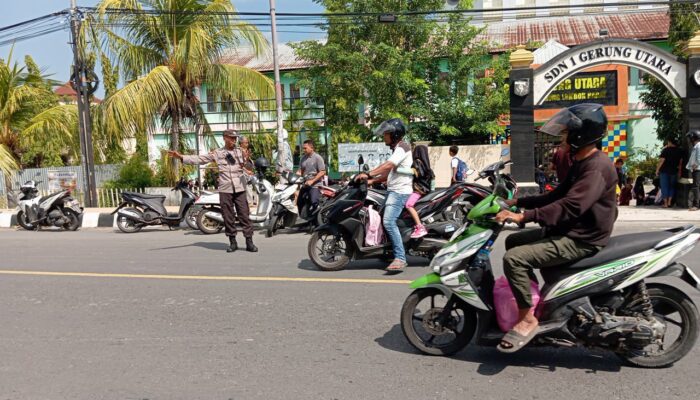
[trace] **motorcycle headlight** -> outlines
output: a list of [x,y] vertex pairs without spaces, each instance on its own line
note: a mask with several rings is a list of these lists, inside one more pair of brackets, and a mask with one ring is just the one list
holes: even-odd
[[434,271],[434,272],[439,273],[442,266],[448,258],[449,259],[454,253],[452,252],[451,252],[439,255],[432,259],[431,266]]

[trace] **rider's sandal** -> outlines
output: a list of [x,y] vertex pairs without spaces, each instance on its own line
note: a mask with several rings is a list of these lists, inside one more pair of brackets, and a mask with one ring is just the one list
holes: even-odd
[[505,353],[514,353],[518,351],[524,347],[536,336],[539,329],[536,326],[531,332],[526,335],[522,335],[514,330],[511,329],[500,341],[510,344],[510,347],[504,347],[501,342],[497,347],[498,351]]
[[397,259],[396,259],[384,270],[388,272],[395,273],[402,272],[406,266],[408,264],[407,263]]

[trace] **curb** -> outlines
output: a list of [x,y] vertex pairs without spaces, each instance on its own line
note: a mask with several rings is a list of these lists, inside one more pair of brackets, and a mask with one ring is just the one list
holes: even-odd
[[[116,214],[112,215],[111,213],[91,211],[85,211],[82,216],[80,228],[116,228]],[[17,226],[16,211],[10,212],[0,212],[0,228],[13,228]],[[188,227],[185,221],[181,221],[180,226],[182,228]],[[169,213],[169,216],[176,216],[178,213]]]

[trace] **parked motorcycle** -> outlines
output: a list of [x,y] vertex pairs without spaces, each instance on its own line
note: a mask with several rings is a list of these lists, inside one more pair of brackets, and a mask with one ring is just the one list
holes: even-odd
[[[536,315],[540,321],[539,332],[530,344],[563,347],[591,347],[610,350],[631,364],[642,367],[664,367],[678,361],[692,349],[698,337],[698,310],[692,299],[670,283],[646,282],[648,278],[666,276],[679,278],[700,291],[700,281],[691,269],[680,263],[678,259],[692,250],[700,237],[692,225],[664,231],[630,234],[613,237],[608,245],[596,254],[563,267],[540,270],[544,283]],[[465,347],[476,336],[475,344],[485,346],[496,346],[504,335],[496,323],[493,292],[494,278],[489,258],[490,252],[504,225],[494,222],[494,217],[499,211],[510,208],[503,200],[508,194],[501,176],[496,174],[497,183],[494,192],[474,207],[468,216],[472,224],[464,224],[431,262],[432,272],[412,282],[410,286],[414,290],[405,301],[401,313],[402,330],[409,343],[423,353],[431,355],[450,355]]]
[[[258,198],[257,206],[255,210],[251,210],[250,219],[253,224],[263,224],[268,220],[272,206],[272,198],[275,193],[275,187],[265,178],[264,174],[269,167],[269,163],[267,159],[263,157],[259,157],[255,162],[256,174],[250,178],[249,183],[257,194]],[[197,215],[197,228],[206,234],[212,234],[221,232],[225,226],[217,192],[216,197],[216,203],[213,203],[214,199],[213,197],[209,200],[212,204],[203,207],[203,210]]]
[[117,226],[123,233],[134,233],[140,231],[144,226],[161,225],[165,225],[171,228],[175,226],[179,226],[180,222],[184,219],[190,207],[194,204],[196,197],[194,193],[189,189],[187,182],[181,179],[172,191],[181,191],[182,197],[179,211],[176,216],[169,216],[165,208],[164,203],[166,195],[151,195],[142,193],[126,192],[121,192],[122,202],[111,214],[117,214]]
[[[386,259],[391,258],[391,244],[388,240],[376,246],[365,246],[365,225],[367,218],[368,192],[367,183],[350,181],[347,192],[336,200],[327,216],[327,223],[316,228],[309,241],[308,252],[313,263],[320,269],[326,271],[336,271],[344,269],[350,261],[358,259],[379,258]],[[413,219],[405,209],[397,221],[407,252],[412,255],[430,258],[439,251],[459,225],[451,221],[443,221],[424,224],[429,234],[419,239],[410,238],[414,224]],[[421,198],[414,206],[423,221],[441,213],[463,193],[463,185],[454,185],[449,188],[431,193]]]
[[20,188],[21,193],[18,204],[17,222],[23,228],[27,230],[37,230],[43,227],[59,227],[66,230],[75,231],[80,227],[83,210],[78,201],[71,197],[71,190],[62,190],[43,197],[39,197],[39,192],[36,186],[39,182],[31,180],[23,184]]
[[[220,197],[218,192],[202,191],[188,213],[194,220],[193,224],[195,229],[199,230],[206,234],[213,234],[221,232],[224,228],[222,221],[220,222],[214,218],[204,218],[203,214],[207,212],[212,212],[221,217]],[[188,219],[188,225],[192,226]]]

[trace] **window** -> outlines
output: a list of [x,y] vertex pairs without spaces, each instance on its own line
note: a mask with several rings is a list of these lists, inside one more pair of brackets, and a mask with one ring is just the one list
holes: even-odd
[[216,97],[213,89],[207,89],[206,92],[207,99],[206,100],[207,112],[216,112]]
[[649,74],[645,71],[641,70],[637,70],[639,71],[638,85],[646,85],[647,82],[647,78]]
[[298,99],[301,97],[300,94],[300,89],[298,85],[296,84],[290,84],[290,97],[293,99]]

